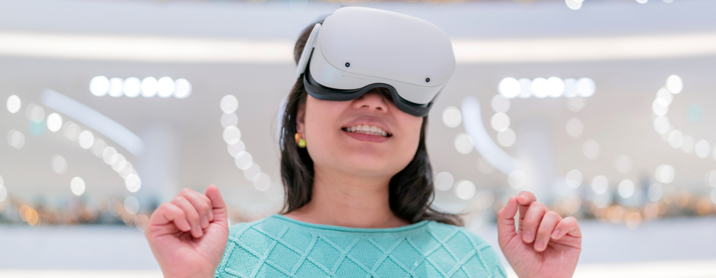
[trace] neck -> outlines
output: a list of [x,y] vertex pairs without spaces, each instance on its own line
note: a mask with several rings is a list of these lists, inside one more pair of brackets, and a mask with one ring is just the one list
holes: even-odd
[[410,223],[395,216],[389,206],[389,185],[390,177],[365,177],[328,171],[323,171],[316,167],[314,171],[313,194],[309,203],[298,209],[286,214],[286,216],[296,220],[317,224],[362,228],[386,228],[403,226]]

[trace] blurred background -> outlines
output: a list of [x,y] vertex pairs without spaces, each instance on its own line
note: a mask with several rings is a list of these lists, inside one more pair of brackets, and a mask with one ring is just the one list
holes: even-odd
[[229,204],[231,223],[255,220],[280,210],[283,194],[280,182],[277,120],[282,101],[294,83],[293,45],[302,29],[341,6],[367,6],[408,14],[433,22],[452,38],[457,64],[453,77],[438,97],[429,116],[428,149],[433,165],[436,188],[435,208],[465,214],[466,226],[496,247],[495,213],[512,194],[528,189],[553,210],[579,218],[585,239],[576,277],[716,277],[716,43],[716,0],[479,0],[335,1],[331,0],[159,1],[0,0],[0,101],[0,130],[7,138],[0,146],[0,277],[162,277],[142,233],[153,210],[185,187],[200,191],[215,183]]

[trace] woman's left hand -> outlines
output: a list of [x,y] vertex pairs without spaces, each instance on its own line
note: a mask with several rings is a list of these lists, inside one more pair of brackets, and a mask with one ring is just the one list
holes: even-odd
[[[579,225],[574,217],[567,217],[563,219],[558,213],[549,210],[541,203],[536,201],[535,195],[527,191],[522,191],[516,196],[511,197],[504,208],[498,212],[498,241],[503,253],[515,272],[520,278],[545,277],[555,278],[572,277],[576,268],[581,250],[581,242],[582,238]],[[519,210],[520,228],[516,231],[514,217]]]

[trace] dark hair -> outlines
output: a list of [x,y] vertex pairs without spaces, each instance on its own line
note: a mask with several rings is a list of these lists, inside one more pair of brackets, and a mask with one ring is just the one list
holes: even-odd
[[[389,202],[392,213],[410,223],[414,223],[424,220],[432,220],[446,224],[462,226],[464,222],[457,215],[439,212],[430,207],[434,198],[434,189],[431,165],[427,153],[425,135],[427,127],[427,116],[425,116],[421,127],[419,144],[413,160],[406,167],[391,178],[389,185]],[[312,196],[314,169],[312,160],[306,148],[299,148],[293,138],[296,131],[296,117],[299,107],[305,104],[307,94],[303,82],[303,75],[301,75],[296,82],[287,98],[282,122],[281,141],[281,174],[286,196],[282,213],[287,213],[295,210],[310,202]],[[294,47],[294,59],[297,63],[315,23],[322,23],[324,20],[318,20],[303,30]]]

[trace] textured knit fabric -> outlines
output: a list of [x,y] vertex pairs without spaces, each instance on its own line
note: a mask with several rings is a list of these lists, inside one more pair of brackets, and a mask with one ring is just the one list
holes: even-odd
[[237,224],[231,227],[226,250],[221,262],[215,273],[215,277],[483,277],[506,277],[505,272],[495,252],[489,244],[464,228],[439,223],[432,221],[423,221],[402,227],[374,229],[368,228],[352,228],[313,224],[295,220],[279,215],[273,215],[253,222]]

